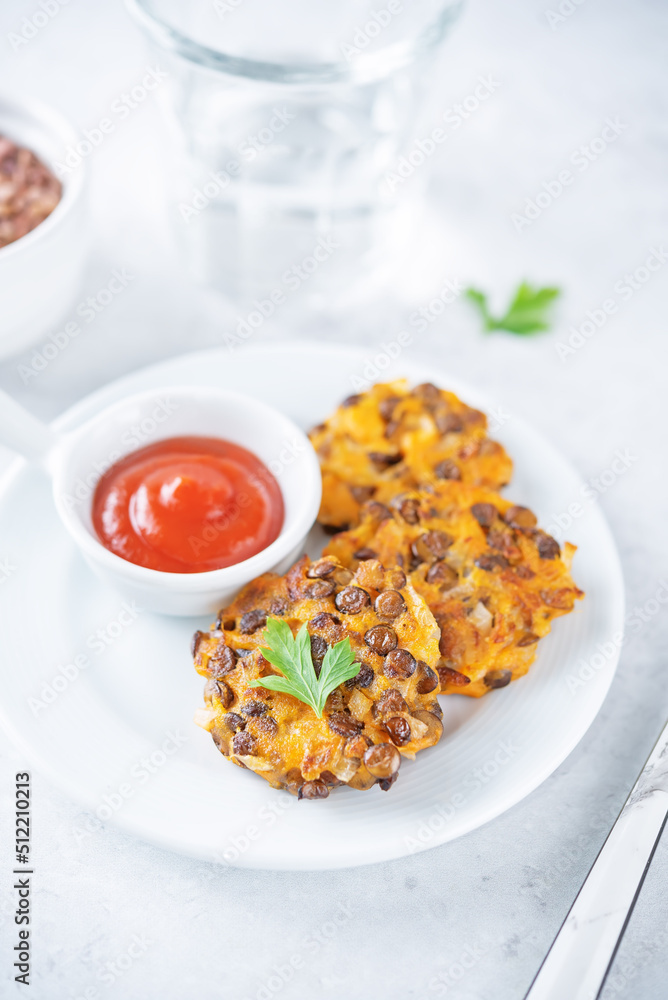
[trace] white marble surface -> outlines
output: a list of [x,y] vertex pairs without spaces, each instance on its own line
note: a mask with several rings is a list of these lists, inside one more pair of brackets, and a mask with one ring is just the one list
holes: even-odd
[[[502,300],[521,277],[562,284],[565,294],[556,330],[540,338],[484,337],[462,305],[435,321],[411,350],[481,386],[501,404],[536,423],[590,480],[605,472],[619,448],[635,456],[627,471],[599,495],[622,555],[630,609],[646,606],[668,574],[668,533],[665,514],[667,265],[624,302],[613,286],[668,238],[665,184],[668,143],[665,49],[668,11],[658,0],[562,3],[571,13],[551,31],[545,11],[558,10],[557,0],[508,5],[472,0],[445,50],[439,99],[443,109],[469,94],[481,74],[492,74],[502,85],[434,157],[429,254],[404,274],[393,298],[354,317],[324,316],[317,321],[318,335],[373,344],[390,334],[449,277],[475,281]],[[460,841],[395,863],[332,873],[299,874],[221,870],[156,850],[105,827],[77,845],[71,829],[84,819],[81,809],[35,774],[34,832],[36,878],[32,996],[38,1000],[291,998],[454,997],[458,1000],[521,1000],[668,713],[665,654],[668,628],[663,604],[660,612],[633,619],[614,687],[592,729],[556,774],[514,810]],[[164,137],[155,107],[148,101],[91,159],[91,220],[96,236],[84,288],[95,292],[115,266],[137,274],[125,292],[37,378],[24,385],[16,365],[29,362],[30,352],[0,365],[0,384],[40,415],[49,418],[106,381],[156,359],[217,342],[230,313],[181,276],[161,209]],[[7,0],[0,14],[0,89],[42,97],[64,110],[81,128],[91,125],[148,64],[142,42],[118,2],[72,0],[18,53],[6,39],[39,5]],[[663,1000],[668,976],[668,843],[660,846],[603,996]],[[576,149],[595,138],[610,115],[626,125],[616,141],[527,229],[517,234],[510,217],[565,166]],[[1,996],[22,996],[11,980],[11,859],[3,847],[0,880]],[[611,294],[620,299],[619,311],[573,355],[561,361],[555,347]],[[7,842],[13,774],[29,762],[1,736],[0,831]],[[273,966],[299,954],[305,961],[288,983],[266,986]],[[317,325],[296,318],[287,332],[307,337]],[[142,940],[131,963],[123,959],[136,935]],[[128,969],[118,976],[103,967],[120,959]],[[268,322],[261,337],[286,335]]]

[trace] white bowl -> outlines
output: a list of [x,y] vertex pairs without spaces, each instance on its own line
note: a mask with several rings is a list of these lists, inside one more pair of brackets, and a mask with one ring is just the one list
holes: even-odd
[[[61,180],[63,187],[61,200],[52,213],[32,231],[0,250],[0,359],[21,351],[51,330],[55,330],[71,309],[80,288],[86,249],[85,187],[86,165],[83,161]],[[63,159],[68,146],[76,144],[79,138],[68,122],[55,111],[37,102],[0,96],[0,133],[32,151],[56,174],[55,164]]]
[[[46,460],[52,472],[55,503],[63,523],[96,574],[143,609],[182,617],[216,612],[253,578],[268,571],[285,572],[302,552],[305,540],[316,518],[321,498],[321,476],[318,459],[308,438],[290,419],[268,405],[240,393],[199,387],[168,387],[131,396],[104,410],[76,431],[61,437]],[[202,573],[172,573],[158,571],[131,563],[106,549],[95,533],[91,516],[92,500],[97,482],[108,467],[124,456],[157,441],[185,435],[220,437],[250,450],[268,466],[279,483],[285,506],[284,522],[278,538],[259,553],[235,565]]]

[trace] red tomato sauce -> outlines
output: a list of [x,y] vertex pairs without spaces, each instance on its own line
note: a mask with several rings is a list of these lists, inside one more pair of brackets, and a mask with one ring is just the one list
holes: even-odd
[[104,473],[94,493],[92,514],[95,531],[106,548],[130,562],[159,571],[186,573],[204,572],[236,564],[263,550],[279,536],[284,518],[284,502],[278,483],[267,467],[250,451],[222,439],[202,437],[179,437],[161,441],[127,455]]

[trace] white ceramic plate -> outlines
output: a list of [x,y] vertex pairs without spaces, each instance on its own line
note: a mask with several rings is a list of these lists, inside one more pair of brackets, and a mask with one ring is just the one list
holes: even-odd
[[[108,821],[137,836],[182,853],[242,866],[277,869],[326,869],[388,860],[451,840],[496,817],[536,788],[576,746],[598,712],[614,674],[619,646],[610,639],[623,628],[623,586],[617,554],[606,523],[595,504],[573,523],[568,537],[579,546],[573,576],[588,595],[573,614],[557,621],[551,635],[541,642],[538,659],[528,676],[479,700],[456,696],[443,699],[445,734],[439,745],[404,763],[399,781],[389,792],[336,789],[326,801],[299,802],[222,759],[209,735],[192,724],[193,711],[201,705],[202,680],[192,669],[188,644],[194,628],[208,628],[206,620],[163,618],[122,606],[120,598],[94,578],[59,523],[45,477],[18,460],[5,480],[0,500],[1,554],[14,568],[0,585],[0,717],[12,738],[43,773],[98,818],[87,822],[88,831]],[[348,348],[301,343],[259,347],[234,354],[219,349],[178,357],[115,382],[74,407],[56,423],[70,429],[124,394],[175,383],[224,386],[255,394],[283,410],[305,429],[318,421],[352,390],[351,375],[361,375],[368,356]],[[515,460],[515,476],[507,495],[535,510],[543,524],[581,497],[578,475],[537,433],[514,417],[495,432]],[[485,399],[445,373],[402,362],[382,375],[405,375],[414,381],[435,381],[460,393],[467,402],[486,410]],[[322,541],[315,531],[312,540],[315,555]]]

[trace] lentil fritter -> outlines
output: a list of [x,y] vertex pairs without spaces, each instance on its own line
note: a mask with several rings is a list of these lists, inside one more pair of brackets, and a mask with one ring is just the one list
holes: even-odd
[[477,697],[504,686],[526,673],[535,658],[538,641],[550,631],[552,619],[572,611],[576,600],[584,596],[571,579],[570,566],[575,547],[566,542],[562,550],[557,541],[539,528],[534,513],[485,488],[455,482],[444,482],[425,490],[403,492],[386,505],[372,500],[362,507],[360,526],[334,536],[326,548],[325,557],[334,557],[354,572],[368,559],[378,559],[386,566],[401,566],[418,594],[425,599],[440,628],[440,661],[437,668],[443,694],[460,693]]
[[424,484],[451,480],[498,489],[510,482],[512,463],[502,446],[487,436],[487,420],[483,413],[466,405],[454,394],[427,383],[411,388],[404,379],[374,386],[369,391],[347,398],[325,422],[312,430],[310,437],[321,463],[324,493],[318,520],[324,525],[340,529],[358,524],[361,504],[371,499],[385,501],[394,495]]
[[[221,614],[210,632],[196,632],[192,642],[196,670],[207,679],[204,691],[206,708],[199,711],[195,721],[210,732],[219,751],[237,765],[253,770],[272,785],[307,799],[327,797],[332,786],[346,784],[359,790],[378,784],[386,791],[396,780],[402,758],[437,743],[442,733],[442,713],[436,697],[438,690],[439,630],[432,615],[400,568],[386,569],[376,560],[365,560],[354,574],[330,556],[313,562],[303,556],[284,577],[269,572],[249,583]],[[251,680],[279,672],[261,655],[267,616],[281,617],[295,633],[307,622],[314,667],[317,673],[329,646],[347,637],[361,667],[358,675],[336,688],[328,697],[322,718],[294,696],[248,684]]]

